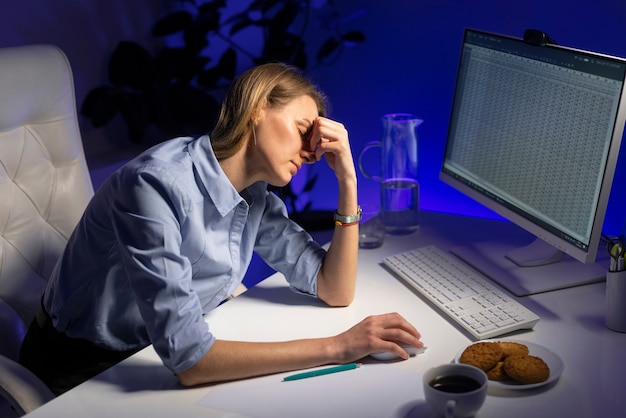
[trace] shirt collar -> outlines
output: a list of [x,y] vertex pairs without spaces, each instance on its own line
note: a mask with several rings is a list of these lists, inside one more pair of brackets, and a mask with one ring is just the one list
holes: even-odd
[[230,212],[243,201],[248,200],[248,198],[244,199],[242,195],[246,196],[249,194],[244,190],[241,196],[229,180],[219,164],[211,145],[210,139],[208,135],[203,135],[190,143],[188,147],[188,151],[193,163],[196,175],[202,183],[207,194],[221,215],[224,216]]

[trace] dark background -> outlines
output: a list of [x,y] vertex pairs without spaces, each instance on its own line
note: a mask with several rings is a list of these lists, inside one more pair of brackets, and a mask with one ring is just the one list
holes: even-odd
[[[348,49],[331,65],[309,69],[309,74],[331,98],[331,117],[343,122],[349,130],[355,157],[366,142],[380,139],[380,116],[386,113],[401,112],[413,113],[425,121],[419,128],[420,148],[421,209],[493,217],[492,213],[438,181],[438,172],[446,134],[461,39],[464,28],[468,27],[520,37],[527,28],[542,29],[562,45],[626,57],[626,3],[622,0],[570,1],[530,0],[336,0],[336,8],[346,17],[343,28],[362,31],[367,39],[364,43]],[[106,82],[106,64],[119,40],[132,40],[148,47],[155,44],[150,34],[151,26],[176,2],[165,0],[112,0],[104,2],[89,0],[23,0],[15,2],[3,0],[0,18],[0,47],[39,43],[52,43],[64,49],[73,67],[79,107],[89,90]],[[126,140],[122,122],[117,120],[101,129],[95,129],[82,117],[80,123],[85,149],[96,187],[104,176],[123,161],[142,149]],[[323,163],[310,168],[320,177],[313,191],[302,198],[312,200],[314,209],[333,209],[336,204],[336,185],[330,169]],[[608,234],[616,234],[623,224],[626,201],[620,187],[614,187],[605,229]],[[361,200],[375,198],[378,193],[377,184],[358,175]],[[312,26],[306,36],[311,48],[317,48],[322,35]],[[250,1],[229,2],[236,12],[243,10]],[[618,166],[617,180],[623,179],[626,175],[623,158]],[[294,181],[294,190],[302,187],[306,173],[301,173]],[[258,37],[253,33],[246,33],[253,47]]]

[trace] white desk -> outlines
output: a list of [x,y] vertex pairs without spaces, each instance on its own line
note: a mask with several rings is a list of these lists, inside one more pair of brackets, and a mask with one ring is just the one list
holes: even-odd
[[[444,246],[463,241],[465,235],[487,240],[499,231],[512,229],[509,224],[437,214],[424,214],[421,230],[410,236],[388,236],[384,246],[375,250],[361,250],[356,301],[348,308],[326,308],[313,299],[289,292],[280,274],[273,275],[249,291],[212,312],[207,319],[217,338],[268,341],[333,335],[345,330],[368,315],[393,311],[400,312],[418,328],[429,348],[425,353],[406,361],[383,364],[367,361],[361,369],[297,382],[279,382],[289,373],[190,389],[181,387],[174,376],[165,368],[150,347],[31,413],[28,417],[170,417],[313,416],[327,408],[323,416],[365,417],[369,416],[410,417],[431,416],[424,402],[421,381],[422,372],[431,366],[450,361],[471,340],[379,265],[383,256],[431,242]],[[477,417],[626,417],[626,335],[610,331],[604,325],[604,284],[600,283],[518,299],[542,318],[532,331],[516,334],[514,338],[540,344],[559,353],[566,366],[560,379],[549,387],[527,391],[491,391]],[[516,238],[522,238],[526,235],[514,229]],[[300,388],[290,385],[305,382]]]

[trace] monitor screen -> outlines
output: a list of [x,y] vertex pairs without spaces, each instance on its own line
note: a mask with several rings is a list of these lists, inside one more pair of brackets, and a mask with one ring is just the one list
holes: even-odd
[[[525,248],[506,248],[497,243],[482,243],[455,250],[458,255],[517,294],[526,294],[602,280],[607,267],[595,264],[625,120],[624,85],[626,74],[626,59],[549,44],[537,46],[520,39],[468,29],[464,35],[445,152],[439,178],[535,235],[539,240]],[[568,279],[552,277],[567,275]]]

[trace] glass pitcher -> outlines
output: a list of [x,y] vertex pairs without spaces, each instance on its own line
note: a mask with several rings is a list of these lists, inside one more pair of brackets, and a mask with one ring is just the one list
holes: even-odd
[[[418,137],[416,128],[424,121],[410,114],[398,113],[384,115],[381,119],[383,126],[382,137],[380,141],[367,143],[359,155],[358,160],[359,169],[366,178],[380,182],[381,202],[381,215],[387,232],[394,234],[407,234],[416,231],[419,225],[419,195],[418,172]],[[369,150],[378,146],[381,150],[380,171],[380,176],[372,175],[365,170],[363,163],[363,155]]]

